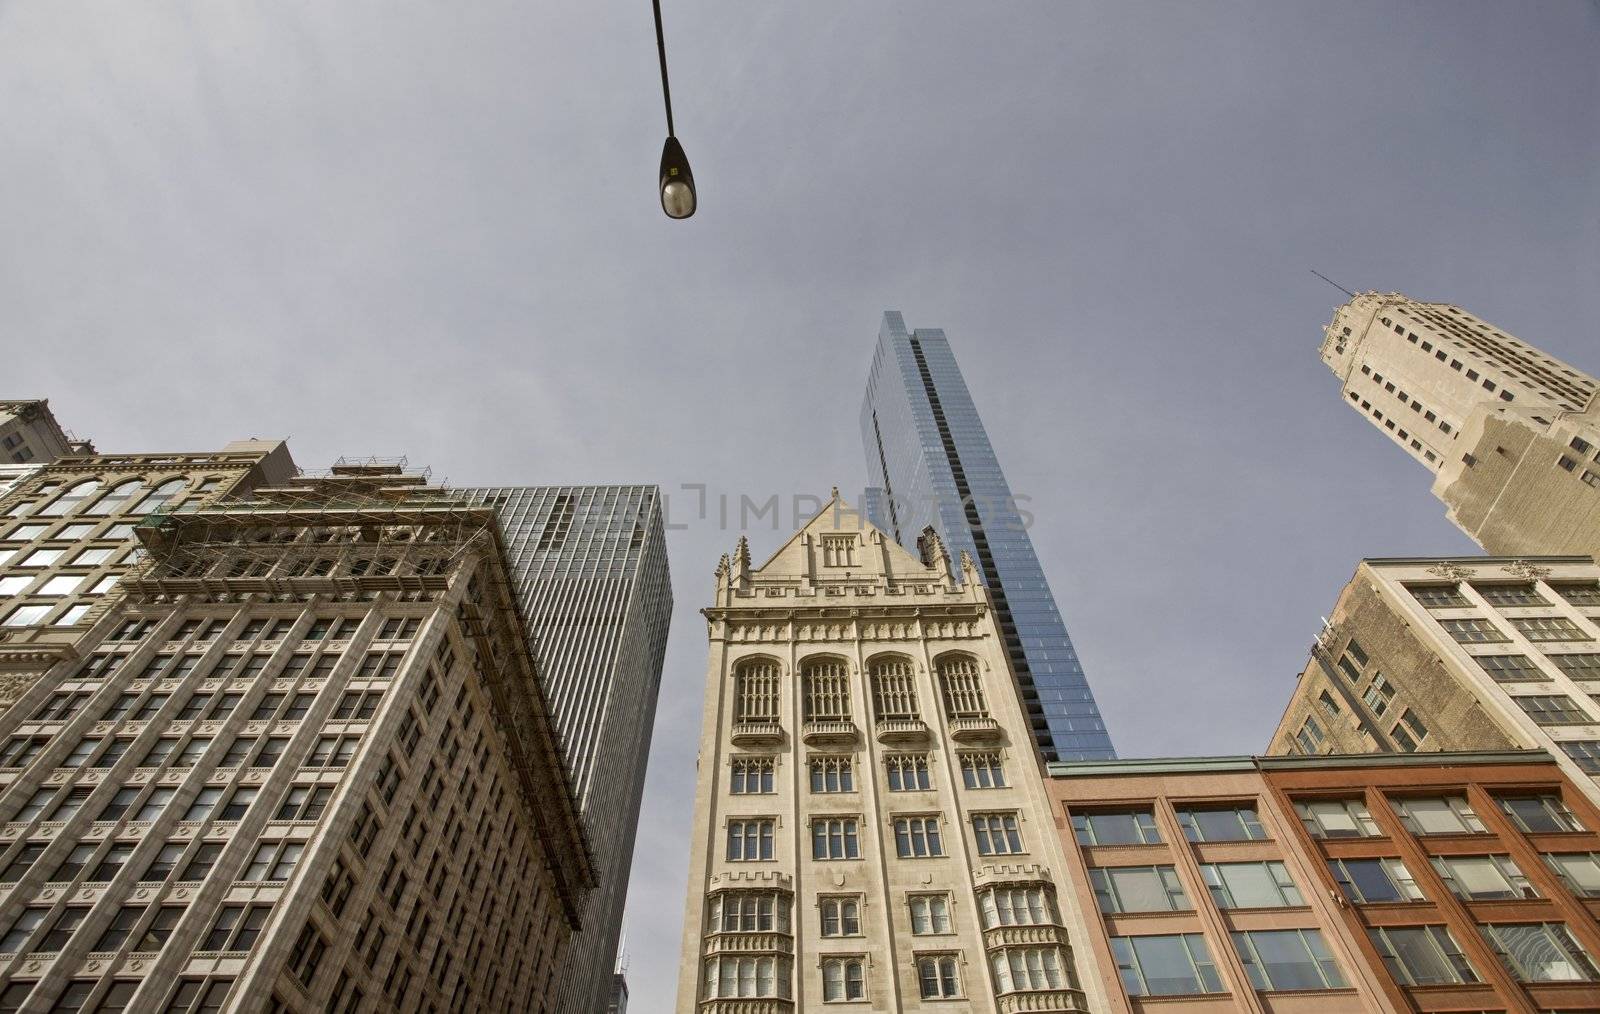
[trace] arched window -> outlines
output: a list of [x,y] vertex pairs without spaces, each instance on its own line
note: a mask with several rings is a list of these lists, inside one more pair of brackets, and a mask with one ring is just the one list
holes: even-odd
[[163,507],[185,488],[187,482],[181,478],[174,478],[163,483],[145,496],[129,513],[137,515],[149,514]]
[[868,664],[873,693],[875,718],[879,721],[894,720],[914,720],[919,718],[915,672],[910,660],[901,656],[878,656]]
[[822,963],[823,991],[823,1002],[860,1000],[865,998],[864,979],[864,962],[859,958],[826,959]]
[[960,985],[956,960],[952,955],[922,957],[918,961],[918,972],[921,999],[960,997]]
[[964,718],[990,718],[978,663],[973,657],[962,654],[941,656],[938,662],[939,677],[946,717],[951,719]]
[[804,715],[805,721],[848,721],[850,717],[849,675],[846,663],[842,659],[824,658],[807,661],[803,669]]
[[739,722],[777,723],[779,715],[779,671],[776,663],[767,659],[753,659],[739,664],[735,674],[735,720]]
[[121,513],[143,487],[142,479],[129,479],[114,486],[102,497],[88,513],[101,516]]
[[81,507],[86,500],[97,492],[101,484],[98,480],[90,479],[67,488],[63,493],[37,514],[43,517],[59,517],[75,512]]

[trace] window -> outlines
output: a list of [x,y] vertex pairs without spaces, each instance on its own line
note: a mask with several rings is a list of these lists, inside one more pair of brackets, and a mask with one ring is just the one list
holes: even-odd
[[1313,717],[1307,716],[1301,727],[1294,736],[1295,742],[1300,752],[1308,755],[1318,753],[1324,738],[1323,730]]
[[211,930],[198,949],[210,952],[244,952],[249,950],[259,938],[271,912],[271,904],[227,904],[222,907]]
[[1246,840],[1265,840],[1267,835],[1259,821],[1255,807],[1249,804],[1218,808],[1179,808],[1177,812],[1178,819],[1187,839],[1192,842],[1239,841]]
[[1486,619],[1476,617],[1441,619],[1440,623],[1444,628],[1458,643],[1488,643],[1503,642],[1509,640],[1499,629]]
[[725,998],[752,998],[761,997],[788,998],[790,994],[790,959],[771,957],[723,957],[706,960],[704,967],[704,997],[708,999]]
[[914,721],[920,718],[914,669],[910,660],[897,656],[879,656],[869,663],[869,673],[873,692],[875,717],[877,721]]
[[1600,981],[1600,969],[1562,922],[1524,924],[1486,924],[1479,927],[1483,936],[1507,967],[1520,982]]
[[769,932],[790,933],[788,895],[769,891],[733,890],[719,892],[713,895],[710,902],[710,924],[713,932]]
[[1575,680],[1593,680],[1600,679],[1600,653],[1574,653],[1570,654],[1553,654],[1545,656],[1563,673]]
[[1594,852],[1546,854],[1544,860],[1572,893],[1580,897],[1600,898],[1600,853]]
[[1159,844],[1161,839],[1150,809],[1139,810],[1072,813],[1071,820],[1078,842],[1083,845]]
[[1458,590],[1456,585],[1406,585],[1407,589],[1420,604],[1427,608],[1451,608],[1468,607],[1472,604]]
[[1002,788],[1007,786],[1000,754],[993,752],[961,753],[960,760],[965,788],[972,789]]
[[1588,582],[1552,584],[1552,588],[1571,604],[1581,606],[1600,606],[1600,583]]
[[908,904],[913,935],[934,935],[947,934],[951,932],[948,895],[944,894],[919,894],[909,896]]
[[215,866],[223,851],[222,844],[215,842],[202,842],[179,875],[179,881],[184,882],[200,881],[208,877]]
[[95,818],[96,822],[113,822],[121,819],[132,806],[139,796],[140,788],[136,787],[125,787],[117,790]]
[[762,659],[741,663],[735,673],[735,721],[750,723],[776,723],[778,719],[778,668],[775,663]]
[[43,922],[50,909],[46,906],[31,906],[22,910],[12,924],[9,930],[0,939],[0,953],[8,954],[17,953],[24,943]]
[[1565,695],[1529,695],[1513,696],[1513,700],[1539,725],[1584,724],[1596,721],[1578,706],[1577,702]]
[[899,817],[894,820],[897,854],[901,858],[937,857],[943,855],[940,827],[940,818],[936,816],[920,816],[916,817]]
[[821,538],[825,566],[835,567],[856,566],[855,554],[857,539],[855,535],[826,535]]
[[1488,584],[1473,586],[1475,591],[1493,606],[1500,607],[1547,606],[1551,604],[1541,596],[1531,584]]
[[847,1002],[865,999],[864,968],[864,959],[857,957],[824,959],[821,963],[824,1002]]
[[853,792],[853,763],[850,757],[816,757],[809,762],[810,784],[812,793],[830,793]]
[[1351,640],[1342,654],[1337,664],[1340,669],[1352,683],[1359,682],[1363,670],[1368,661],[1368,655],[1355,640]]
[[135,905],[120,908],[91,950],[95,952],[109,952],[119,950],[129,937],[146,912],[146,907]]
[[1441,925],[1407,927],[1382,927],[1369,929],[1369,937],[1392,977],[1404,986],[1418,986],[1475,983],[1480,980],[1446,927]]
[[134,850],[133,843],[113,843],[89,875],[88,881],[99,883],[108,882],[113,879],[131,857]]
[[372,718],[383,695],[383,690],[352,690],[345,693],[336,709],[334,716],[334,720],[366,720]]
[[170,937],[184,914],[185,908],[181,906],[161,906],[155,909],[155,915],[141,933],[137,936],[131,950],[138,952],[151,952],[160,950]]
[[849,671],[844,660],[830,659],[810,660],[804,664],[802,672],[804,719],[809,722],[845,722],[850,720]]
[[49,605],[25,605],[15,608],[0,624],[9,627],[19,627],[41,625],[53,607]]
[[130,479],[113,486],[88,513],[95,516],[104,516],[121,512],[142,487],[142,480]]
[[241,820],[259,794],[260,789],[252,787],[242,787],[235,790],[229,800],[216,815],[217,821],[236,821]]
[[920,998],[924,999],[961,997],[961,991],[957,959],[949,954],[939,956],[918,956],[917,963]]
[[1394,799],[1391,804],[1408,831],[1417,835],[1450,834],[1486,834],[1484,825],[1462,796]]
[[972,815],[971,821],[979,854],[985,856],[1019,854],[1025,851],[1020,836],[1018,817],[1015,813],[981,813]]
[[58,517],[74,513],[92,496],[100,489],[101,483],[94,479],[89,479],[69,487],[53,501],[35,513],[40,517]]
[[1536,898],[1538,894],[1526,877],[1508,855],[1482,855],[1478,856],[1451,856],[1431,858],[1432,865],[1453,893],[1466,900],[1502,900]]
[[57,953],[64,949],[79,925],[83,922],[89,911],[87,906],[73,906],[63,909],[44,936],[35,941],[32,947],[32,952]]
[[751,820],[730,820],[728,826],[727,860],[732,861],[748,861],[769,860],[773,859],[773,843],[775,822],[772,818]]
[[1562,750],[1582,770],[1591,774],[1600,774],[1600,740],[1568,740],[1559,742]]
[[1090,868],[1089,875],[1100,911],[1109,914],[1167,911],[1184,911],[1192,908],[1172,865],[1134,867]]
[[1202,934],[1192,933],[1148,936],[1115,936],[1111,938],[1112,949],[1125,990],[1131,996],[1151,996],[1218,993],[1224,990]]
[[150,492],[127,513],[138,515],[148,514],[161,509],[181,491],[186,487],[186,482],[180,478],[174,478],[163,483]]
[[321,816],[332,794],[332,788],[328,786],[294,786],[289,789],[274,819],[282,821],[314,821]]
[[1371,684],[1363,696],[1364,701],[1375,716],[1380,716],[1387,711],[1395,693],[1393,685],[1380,673],[1376,673]]
[[937,663],[942,697],[947,719],[955,720],[967,718],[988,718],[989,714],[980,672],[976,660],[968,655],[947,655],[941,657]]
[[241,879],[248,882],[285,882],[304,850],[304,844],[297,842],[262,842],[257,847]]
[[289,955],[288,968],[298,981],[308,985],[314,978],[326,949],[326,943],[313,924],[307,922],[299,935]]
[[1340,715],[1342,710],[1328,690],[1322,690],[1318,696],[1319,705],[1328,718],[1335,718]]
[[186,843],[169,843],[162,846],[151,860],[140,878],[139,883],[162,883],[171,875],[186,846]]
[[0,884],[12,884],[18,882],[32,867],[42,855],[45,850],[44,844],[29,843],[22,846],[13,856],[0,875]]
[[1572,621],[1564,617],[1513,617],[1508,620],[1524,637],[1533,642],[1564,641],[1576,641],[1591,640],[1590,636],[1577,627]]
[[1426,726],[1408,707],[1402,712],[1400,720],[1391,730],[1391,736],[1402,750],[1409,752],[1415,752],[1428,733]]
[[344,768],[352,757],[359,742],[359,736],[321,736],[303,765],[308,768],[320,768],[337,769]]
[[1232,933],[1233,941],[1251,983],[1258,990],[1342,989],[1346,983],[1319,931],[1315,929],[1291,929],[1287,930],[1263,930]]
[[891,792],[927,790],[931,788],[928,762],[925,755],[898,754],[886,755],[885,762],[888,787]]
[[1328,860],[1329,869],[1344,894],[1350,901],[1358,903],[1379,903],[1423,900],[1423,894],[1400,858],[1346,858]]
[[1202,876],[1216,904],[1223,909],[1242,908],[1297,907],[1305,903],[1283,863],[1278,861],[1201,864]]
[[770,758],[736,758],[731,763],[730,772],[730,792],[737,794],[762,794],[774,792],[774,760]]
[[858,822],[855,817],[843,818],[815,818],[811,823],[813,859],[822,860],[859,859]]
[[1480,655],[1473,658],[1490,677],[1498,682],[1543,681],[1550,679],[1531,659],[1523,655]]
[[1046,925],[1059,923],[1051,888],[1043,885],[1033,884],[1016,886],[1002,886],[985,889],[980,895],[984,929],[1013,925]]
[[821,933],[822,937],[851,937],[861,935],[859,912],[860,906],[859,898],[853,897],[825,897],[819,898],[819,906]]

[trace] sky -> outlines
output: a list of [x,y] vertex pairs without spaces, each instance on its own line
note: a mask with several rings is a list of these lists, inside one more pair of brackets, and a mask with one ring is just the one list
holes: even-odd
[[1344,296],[1321,280],[1455,303],[1587,371],[1600,373],[1600,5],[1579,2],[1233,3],[664,0],[676,119],[701,195],[698,215],[675,223],[658,210],[655,173],[665,132],[649,4],[317,2],[110,4],[0,0],[0,397],[48,397],[62,423],[107,450],[207,450],[241,437],[285,437],[302,467],[324,468],[340,455],[403,455],[453,484],[659,482],[669,497],[675,609],[629,904],[627,948],[635,1011],[667,1010],[677,974],[706,643],[703,619],[717,557],[736,543],[740,497],[787,504],[748,534],[761,559],[796,525],[791,497],[858,491],[866,476],[856,418],[881,312],[900,309],[909,326],[946,328],[1014,492],[1031,498],[1034,542],[1122,756],[1236,753],[1263,750],[1324,615],[1362,557],[1475,552],[1428,493],[1428,474],[1345,406],[1318,354],[1322,328]]

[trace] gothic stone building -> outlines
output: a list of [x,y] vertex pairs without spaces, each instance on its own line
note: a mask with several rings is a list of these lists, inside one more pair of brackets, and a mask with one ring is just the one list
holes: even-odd
[[718,568],[715,604],[707,611],[710,651],[677,1010],[750,1014],[855,1006],[857,1010],[911,1011],[931,1002],[950,1012],[1099,1010],[1099,978],[1077,974],[1071,943],[1085,927],[1073,893],[1058,886],[1063,861],[1036,753],[985,589],[965,555],[958,574],[930,531],[921,561],[835,498],[763,566],[753,569],[746,542]]

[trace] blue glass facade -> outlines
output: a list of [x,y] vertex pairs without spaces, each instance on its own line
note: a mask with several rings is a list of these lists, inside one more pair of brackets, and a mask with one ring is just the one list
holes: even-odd
[[907,330],[900,312],[885,312],[860,417],[870,478],[862,503],[868,518],[914,552],[924,527],[934,527],[955,559],[963,549],[972,555],[988,586],[1038,748],[1048,760],[1110,759],[1114,751],[1080,663],[1041,568],[1018,508],[942,329]]

